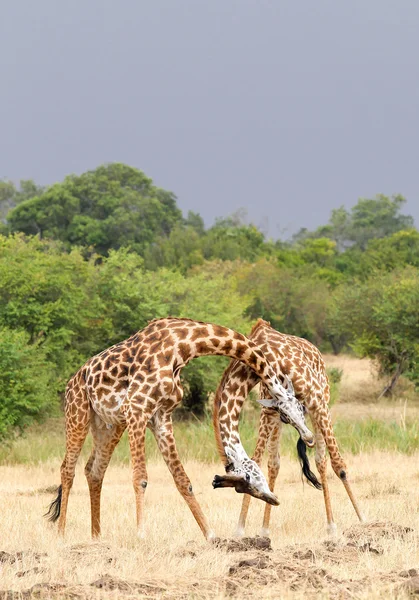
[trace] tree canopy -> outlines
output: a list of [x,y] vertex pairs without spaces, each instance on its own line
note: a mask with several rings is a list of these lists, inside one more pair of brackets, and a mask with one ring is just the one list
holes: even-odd
[[64,181],[53,185],[43,192],[19,203],[7,216],[11,231],[21,231],[28,235],[37,235],[41,238],[59,239],[68,245],[91,246],[100,254],[107,254],[111,248],[129,247],[140,254],[160,234],[167,235],[176,223],[182,221],[182,215],[176,204],[176,199],[173,194],[154,186],[151,180],[138,170],[118,163],[103,166],[78,176],[73,175],[66,177]]
[[[184,316],[224,324],[246,333],[255,319],[262,316],[282,331],[307,338],[326,351],[349,351],[374,358],[389,381],[386,392],[390,394],[401,372],[418,384],[419,234],[410,216],[401,214],[405,201],[401,195],[361,199],[351,208],[334,208],[328,223],[312,231],[302,230],[290,240],[270,240],[241,212],[217,220],[212,226],[206,227],[200,215],[190,211],[184,218],[173,193],[160,189],[140,170],[116,162],[79,175],[69,175],[63,182],[43,187],[28,179],[17,186],[8,180],[0,181],[0,361],[0,438],[55,409],[69,377],[91,356],[140,329],[152,318],[169,315]],[[203,412],[208,395],[214,391],[226,361],[222,358],[208,357],[193,361],[182,374],[185,390],[184,411]],[[18,399],[21,390],[27,399]]]

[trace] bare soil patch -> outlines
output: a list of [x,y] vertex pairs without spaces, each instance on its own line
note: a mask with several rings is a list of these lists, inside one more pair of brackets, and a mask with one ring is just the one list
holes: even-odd
[[[334,474],[330,473],[330,488],[338,535],[331,539],[327,538],[322,494],[302,485],[297,462],[283,457],[277,490],[282,506],[272,508],[271,539],[256,536],[262,526],[264,503],[252,499],[246,529],[248,537],[238,540],[229,537],[237,522],[242,498],[228,489],[219,494],[213,491],[211,483],[215,467],[195,461],[186,465],[204,513],[220,538],[214,545],[205,542],[164,464],[149,464],[150,483],[146,499],[146,540],[139,540],[136,535],[131,469],[117,465],[110,467],[103,491],[103,536],[100,541],[90,541],[89,495],[81,464],[78,468],[69,506],[65,540],[58,538],[56,526],[42,518],[49,500],[43,490],[56,483],[61,461],[37,466],[0,466],[0,488],[2,503],[0,525],[0,600],[64,599],[83,600],[134,599],[202,600],[253,599],[309,600],[313,598],[347,600],[400,600],[416,594],[419,587],[419,515],[416,484],[419,475],[418,456],[378,452],[346,457],[354,486],[369,522],[359,525],[344,488]],[[400,494],[369,494],[373,484],[379,491],[396,486]]]
[[216,539],[214,543],[216,547],[224,549],[228,552],[245,552],[255,550],[272,551],[271,541],[269,538],[256,536],[257,537],[246,537],[239,539]]
[[[10,600],[44,598],[60,599],[64,598],[81,599],[117,597],[131,598],[209,598],[214,590],[221,595],[212,597],[242,598],[271,597],[285,593],[293,597],[315,598],[319,596],[332,599],[343,600],[364,597],[367,590],[373,590],[379,580],[382,597],[408,597],[419,593],[419,573],[417,567],[400,571],[390,570],[386,572],[377,569],[374,576],[362,575],[356,576],[357,567],[366,555],[372,559],[383,554],[386,550],[378,542],[382,540],[396,539],[404,544],[414,529],[396,523],[379,521],[351,526],[337,540],[325,540],[315,544],[293,544],[272,550],[271,539],[264,537],[216,540],[214,544],[218,552],[235,553],[237,557],[215,580],[207,579],[185,582],[151,578],[141,581],[125,579],[107,571],[85,585],[73,585],[57,582],[41,582],[21,590],[0,590],[0,600]],[[77,561],[82,561],[87,564],[98,563],[103,567],[107,564],[117,572],[118,566],[116,553],[109,544],[99,543],[74,544],[61,553],[61,558],[67,570]],[[13,554],[1,551],[0,562],[16,566],[15,577],[22,578],[48,573],[49,555],[21,551]],[[186,545],[183,556],[198,559],[203,546],[191,543]],[[332,571],[335,565],[350,567],[351,577],[338,576]],[[27,559],[36,562],[37,566],[24,570],[19,568]]]

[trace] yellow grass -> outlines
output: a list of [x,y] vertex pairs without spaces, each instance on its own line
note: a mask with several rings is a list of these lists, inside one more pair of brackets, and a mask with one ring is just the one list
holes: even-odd
[[[164,464],[156,461],[149,465],[149,484],[146,495],[147,540],[137,540],[134,523],[134,503],[130,467],[114,465],[109,468],[103,490],[103,537],[99,543],[90,541],[89,505],[88,492],[81,464],[78,468],[69,504],[67,535],[64,541],[58,538],[55,525],[48,523],[41,517],[53,496],[44,489],[58,483],[59,461],[52,461],[39,466],[0,466],[0,550],[11,553],[19,551],[47,553],[40,559],[29,553],[14,564],[0,563],[0,590],[24,591],[38,583],[63,584],[64,589],[40,588],[45,597],[65,598],[74,597],[226,598],[232,595],[236,598],[388,598],[405,597],[401,590],[406,579],[398,575],[401,571],[419,566],[418,456],[378,453],[346,457],[354,486],[368,520],[410,526],[415,530],[404,539],[376,538],[365,528],[365,540],[357,545],[341,533],[358,522],[342,485],[331,472],[329,478],[338,533],[335,545],[326,546],[325,518],[322,493],[302,484],[298,464],[289,458],[283,458],[277,491],[281,501],[281,506],[272,510],[271,540],[274,551],[270,553],[257,550],[233,553],[205,542],[186,505],[178,493]],[[223,538],[230,537],[237,520],[242,498],[231,489],[213,490],[211,486],[213,475],[222,471],[221,464],[207,465],[190,462],[185,465],[201,505],[217,535]],[[253,499],[246,534],[253,536],[259,532],[264,504]],[[103,591],[89,585],[103,575],[129,583],[127,590]],[[244,567],[229,576],[229,569],[241,560],[263,556],[261,567]],[[137,589],[137,582],[150,586]]]
[[339,388],[339,402],[369,402],[377,400],[385,384],[385,380],[378,378],[377,367],[370,359],[360,359],[352,356],[344,355],[324,355],[327,368],[336,368],[341,369],[343,373]]
[[[53,421],[33,429],[26,437],[3,449],[0,473],[0,590],[9,592],[0,596],[8,599],[50,597],[55,599],[116,598],[163,598],[178,599],[270,598],[299,599],[322,598],[351,599],[406,598],[406,582],[414,582],[414,578],[401,576],[401,572],[419,568],[419,465],[416,440],[419,405],[406,382],[402,383],[392,401],[376,401],[383,386],[371,361],[346,356],[326,357],[327,366],[343,369],[338,401],[331,409],[340,445],[357,452],[346,438],[355,435],[360,454],[346,456],[355,491],[368,520],[359,531],[356,516],[342,485],[330,470],[329,480],[338,535],[331,544],[327,536],[322,493],[302,483],[298,463],[287,455],[295,452],[293,440],[284,439],[280,477],[276,489],[282,505],[272,510],[271,530],[272,552],[242,547],[235,553],[205,542],[189,510],[177,491],[165,466],[149,446],[149,484],[146,494],[147,539],[141,541],[136,537],[133,493],[125,440],[119,448],[104,481],[102,518],[103,538],[98,542],[91,542],[88,490],[80,463],[70,498],[66,539],[58,539],[56,526],[41,518],[54,495],[46,489],[59,484],[59,466],[64,443],[62,420]],[[212,464],[214,447],[213,434],[208,425],[195,424],[195,435],[190,437],[190,424],[176,424],[179,446],[185,459],[200,456],[206,462],[186,461],[185,467],[193,483],[195,493],[216,534],[223,539],[230,539],[238,518],[242,498],[231,489],[212,490],[212,477],[223,470],[221,463]],[[252,500],[246,534],[253,537],[260,532],[264,505],[261,501]],[[241,430],[251,450],[254,446],[252,418],[254,404],[247,402],[245,406],[248,417]],[[395,441],[386,447],[404,449],[408,454],[380,451],[362,452],[362,448],[384,447],[382,437]],[[1,551],[14,555],[21,550],[25,553],[12,564]],[[395,526],[408,526],[414,530],[403,537]],[[90,585],[100,579],[102,588]],[[238,566],[241,561],[250,561],[248,565]]]
[[[328,369],[335,368],[342,370],[343,374],[339,387],[339,402],[346,403],[348,402],[357,404],[362,403],[377,403],[379,398],[381,403],[387,400],[380,398],[381,392],[390,379],[390,377],[381,377],[378,372],[378,364],[367,358],[360,359],[356,357],[347,355],[326,355],[324,357]],[[413,384],[403,377],[401,377],[398,382],[393,396],[389,401],[393,403],[399,400],[405,401],[406,400],[413,401],[417,400],[417,395],[415,392]]]

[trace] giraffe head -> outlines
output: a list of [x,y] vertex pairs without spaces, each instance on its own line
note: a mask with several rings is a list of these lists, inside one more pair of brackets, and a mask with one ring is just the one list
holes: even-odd
[[225,468],[227,474],[224,476],[215,475],[213,482],[213,488],[228,487],[234,487],[237,493],[245,493],[253,496],[273,505],[279,505],[279,500],[270,490],[267,481],[260,468],[256,463],[247,456],[240,443],[236,448],[225,448],[225,453],[228,460],[229,461]]
[[290,424],[297,430],[301,438],[309,447],[313,447],[315,443],[315,439],[312,433],[308,428],[305,421],[305,407],[297,400],[291,380],[286,376],[284,376],[284,386],[275,378],[271,385],[271,391],[274,398],[258,400],[264,407],[276,410],[280,413],[281,421],[285,423]]

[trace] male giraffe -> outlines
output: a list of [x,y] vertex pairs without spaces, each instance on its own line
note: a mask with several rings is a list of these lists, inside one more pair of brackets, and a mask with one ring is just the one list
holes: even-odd
[[[293,395],[282,386],[276,373],[265,359],[260,349],[243,335],[225,327],[185,319],[167,318],[153,320],[141,331],[90,359],[73,377],[67,385],[65,405],[66,429],[66,453],[61,469],[61,483],[56,500],[52,503],[48,514],[53,521],[59,519],[59,532],[64,533],[69,493],[72,485],[77,460],[90,426],[95,444],[85,469],[90,493],[91,509],[91,528],[93,537],[100,535],[100,498],[103,479],[113,451],[127,426],[133,467],[133,480],[136,502],[137,527],[140,536],[144,535],[144,495],[147,484],[147,474],[145,460],[145,435],[147,426],[151,429],[177,486],[206,538],[213,536],[193,492],[190,481],[179,459],[172,428],[172,412],[182,399],[183,393],[180,381],[180,370],[193,358],[205,355],[225,355],[242,361],[257,374],[308,445],[314,445],[314,438],[295,407],[298,403]],[[233,448],[237,477],[243,480],[243,489],[277,505],[278,499],[271,493],[261,469],[248,458],[239,442]]]
[[[291,379],[296,398],[302,403],[309,414],[313,425],[316,442],[316,464],[321,477],[329,534],[337,530],[333,518],[326,472],[327,465],[326,446],[329,453],[333,470],[343,483],[360,521],[364,519],[349,483],[346,465],[340,453],[333,432],[329,408],[330,390],[323,358],[317,348],[307,340],[278,332],[265,321],[259,318],[248,337],[257,344],[276,371]],[[238,418],[243,402],[250,391],[258,382],[257,376],[244,365],[233,360],[227,368],[215,395],[213,419],[217,443],[220,455],[228,471],[230,459],[225,453],[226,441],[238,428]],[[278,412],[275,399],[268,400],[269,392],[262,383],[261,390],[261,403],[264,407],[261,414],[258,438],[253,459],[259,466],[267,444],[269,456],[268,464],[270,489],[273,493],[279,469],[279,443],[282,425],[280,421],[289,422],[282,411]],[[251,496],[245,495],[236,534],[240,536],[244,534],[244,527]],[[234,481],[228,475],[221,477],[216,476],[215,487],[236,487]],[[268,535],[271,506],[267,503],[264,516],[262,534]],[[226,424],[224,416],[233,414],[238,416],[233,423]],[[299,454],[304,453],[300,443]]]

